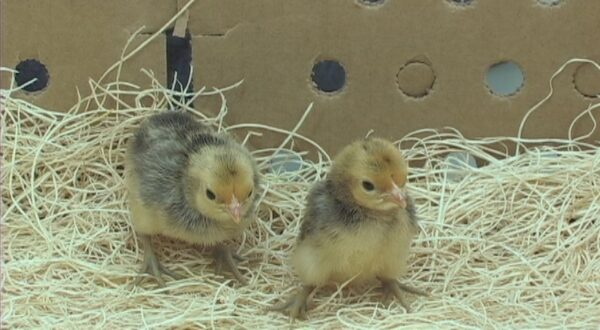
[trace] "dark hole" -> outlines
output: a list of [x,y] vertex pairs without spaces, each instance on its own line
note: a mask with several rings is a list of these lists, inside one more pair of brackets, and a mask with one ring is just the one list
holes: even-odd
[[359,0],[359,3],[366,5],[372,6],[379,5],[383,4],[384,0]]
[[[49,74],[46,66],[37,60],[33,59],[26,59],[28,60],[21,61],[16,67],[15,81],[18,86],[26,85],[23,89],[29,92],[33,92],[42,90],[47,87],[49,79]],[[33,83],[27,84],[27,83],[35,79],[36,79]]]
[[474,1],[472,0],[448,0],[452,3],[456,5],[466,6],[471,4]]
[[560,4],[561,0],[538,0],[539,3],[546,6],[556,6]]
[[[193,91],[193,81],[191,75],[192,54],[191,35],[187,29],[185,37],[173,36],[173,29],[166,31],[166,42],[167,78],[167,87],[177,92],[185,92],[190,95]],[[183,95],[177,99],[179,102],[186,103],[193,96],[185,96]]]
[[341,64],[334,60],[325,60],[319,62],[313,66],[311,78],[318,90],[328,93],[335,92],[344,87],[346,80],[346,74],[345,70]]

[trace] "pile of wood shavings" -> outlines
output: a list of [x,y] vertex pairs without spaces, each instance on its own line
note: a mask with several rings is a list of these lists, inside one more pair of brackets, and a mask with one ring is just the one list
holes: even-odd
[[[316,143],[292,131],[250,123],[227,128],[222,125],[228,109],[225,102],[217,116],[205,116],[178,102],[173,94],[153,80],[153,88],[145,89],[117,82],[105,85],[66,114],[47,111],[12,96],[15,90],[1,90],[3,147],[2,190],[2,324],[8,328],[185,328],[279,328],[290,325],[288,317],[265,310],[299,285],[288,260],[299,227],[306,193],[312,184],[325,176],[331,159]],[[415,328],[450,327],[454,328],[557,327],[591,328],[600,324],[600,153],[599,149],[579,142],[552,140],[554,147],[521,148],[519,155],[501,155],[489,146],[507,139],[468,140],[452,129],[446,132],[420,131],[396,141],[408,159],[425,165],[412,168],[410,190],[416,201],[423,231],[415,242],[409,275],[402,281],[431,292],[432,297],[412,299],[413,312],[407,315],[398,303],[383,304],[377,284],[323,289],[315,293],[306,321],[295,321],[294,326],[310,328]],[[257,222],[234,244],[248,260],[240,265],[250,284],[242,287],[215,274],[208,251],[162,237],[154,240],[165,266],[187,276],[181,281],[169,281],[167,288],[157,288],[151,280],[136,288],[132,284],[143,259],[129,221],[122,175],[125,140],[147,115],[174,105],[187,109],[217,129],[251,129],[246,142],[261,138],[258,133],[267,129],[287,136],[282,148],[287,149],[299,138],[314,146],[312,161],[303,160],[299,172],[275,172],[270,169],[276,149],[253,150],[264,176],[265,189]],[[449,152],[467,152],[479,161],[480,167],[451,167],[446,157]],[[221,90],[208,93],[200,90],[194,97],[223,94]],[[151,105],[143,106],[141,99],[152,99]],[[511,139],[519,144],[527,140]]]

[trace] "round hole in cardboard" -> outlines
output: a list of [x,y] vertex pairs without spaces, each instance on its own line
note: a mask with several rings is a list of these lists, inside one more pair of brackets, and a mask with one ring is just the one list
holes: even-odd
[[600,98],[600,69],[596,68],[597,67],[590,63],[584,63],[577,67],[573,77],[573,83],[575,88],[579,93],[585,97],[594,98]]
[[312,69],[311,79],[312,79],[314,87],[319,91],[326,93],[332,93],[340,91],[346,85],[346,72],[341,63],[335,60],[321,60],[314,65]]
[[510,96],[516,94],[521,89],[524,84],[524,73],[520,66],[515,61],[504,61],[491,65],[486,74],[486,83],[488,88],[494,95],[503,96]]
[[270,161],[270,166],[273,172],[277,173],[290,172],[296,172],[301,170],[303,166],[303,162],[302,158],[299,154],[289,150],[281,149],[274,155]]
[[420,98],[429,94],[433,87],[436,77],[432,68],[428,63],[417,61],[410,61],[401,67],[397,75],[397,84],[399,89],[407,96],[415,98]]
[[551,7],[560,5],[562,1],[560,0],[537,0],[538,3],[544,6],[548,6]]
[[471,153],[465,152],[450,152],[446,157],[446,170],[447,178],[452,181],[460,181],[470,173],[474,171],[474,169],[478,168],[477,162],[475,158]]
[[463,7],[471,5],[474,1],[475,0],[446,0],[451,4],[457,6],[463,6]]
[[358,3],[362,5],[369,6],[378,6],[383,5],[383,4],[385,0],[358,0]]
[[19,87],[23,86],[23,90],[30,92],[35,92],[43,90],[48,86],[49,78],[49,73],[45,65],[36,59],[28,59],[18,63],[15,68],[17,72],[14,77],[16,83]]

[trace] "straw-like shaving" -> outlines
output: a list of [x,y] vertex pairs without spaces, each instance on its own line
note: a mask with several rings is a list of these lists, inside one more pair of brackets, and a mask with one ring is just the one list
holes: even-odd
[[[2,324],[11,328],[155,328],[195,326],[201,328],[279,328],[289,324],[287,317],[263,310],[289,293],[298,283],[287,261],[299,228],[304,198],[310,185],[325,175],[330,158],[317,143],[293,131],[256,124],[235,125],[228,129],[249,128],[253,131],[244,140],[260,139],[260,131],[271,130],[313,144],[317,162],[303,161],[301,171],[274,173],[268,169],[276,152],[293,144],[291,137],[279,148],[254,151],[263,172],[266,189],[257,222],[235,243],[240,253],[251,260],[240,265],[251,283],[241,288],[226,278],[215,276],[207,251],[163,238],[156,239],[161,259],[170,268],[187,276],[185,280],[169,282],[166,289],[158,289],[150,282],[136,289],[131,284],[143,258],[129,223],[122,176],[124,143],[145,116],[170,106],[178,106],[198,114],[207,123],[222,129],[227,110],[223,90],[201,91],[191,96],[220,95],[224,105],[214,118],[193,110],[149,75],[153,86],[146,89],[120,81],[105,84],[92,82],[93,94],[83,99],[67,114],[51,112],[14,97],[14,89],[2,90],[3,171],[2,266]],[[376,285],[321,290],[315,295],[308,322],[296,322],[295,326],[333,328],[459,327],[463,328],[552,327],[593,328],[600,323],[600,153],[597,146],[571,140],[552,140],[555,147],[527,149],[524,138],[469,140],[453,129],[443,133],[426,129],[407,136],[398,142],[408,159],[426,162],[423,168],[412,168],[411,193],[415,197],[424,231],[416,242],[407,283],[432,291],[432,297],[413,300],[414,313],[406,314],[398,304],[384,305]],[[480,168],[448,169],[447,152],[467,152],[487,165]],[[521,144],[520,154],[500,160],[492,144],[508,140]],[[119,110],[105,107],[108,101],[117,102]],[[141,99],[152,99],[151,106],[143,107]]]

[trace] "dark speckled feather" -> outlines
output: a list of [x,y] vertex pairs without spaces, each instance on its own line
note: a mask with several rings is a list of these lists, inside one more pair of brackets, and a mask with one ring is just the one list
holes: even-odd
[[195,120],[191,115],[178,111],[169,111],[153,116],[141,126],[135,135],[132,150],[133,160],[137,169],[136,173],[139,177],[141,200],[148,205],[160,205],[175,223],[189,230],[201,230],[212,224],[212,220],[208,218],[190,206],[186,198],[186,190],[189,186],[185,184],[185,172],[191,153],[202,152],[202,148],[227,145],[240,149],[240,153],[245,151],[227,136],[217,135],[208,127]]
[[[334,181],[328,179],[316,184],[311,190],[308,195],[306,208],[300,232],[299,240],[303,240],[305,237],[314,233],[327,233],[329,228],[338,228],[342,227],[351,230],[366,221],[372,221],[380,217],[389,217],[393,216],[393,212],[383,212],[365,208],[353,202],[347,187],[336,186]],[[406,209],[399,212],[407,212],[408,216],[414,228],[417,228],[417,218],[415,206],[411,198],[407,195],[407,205]]]

